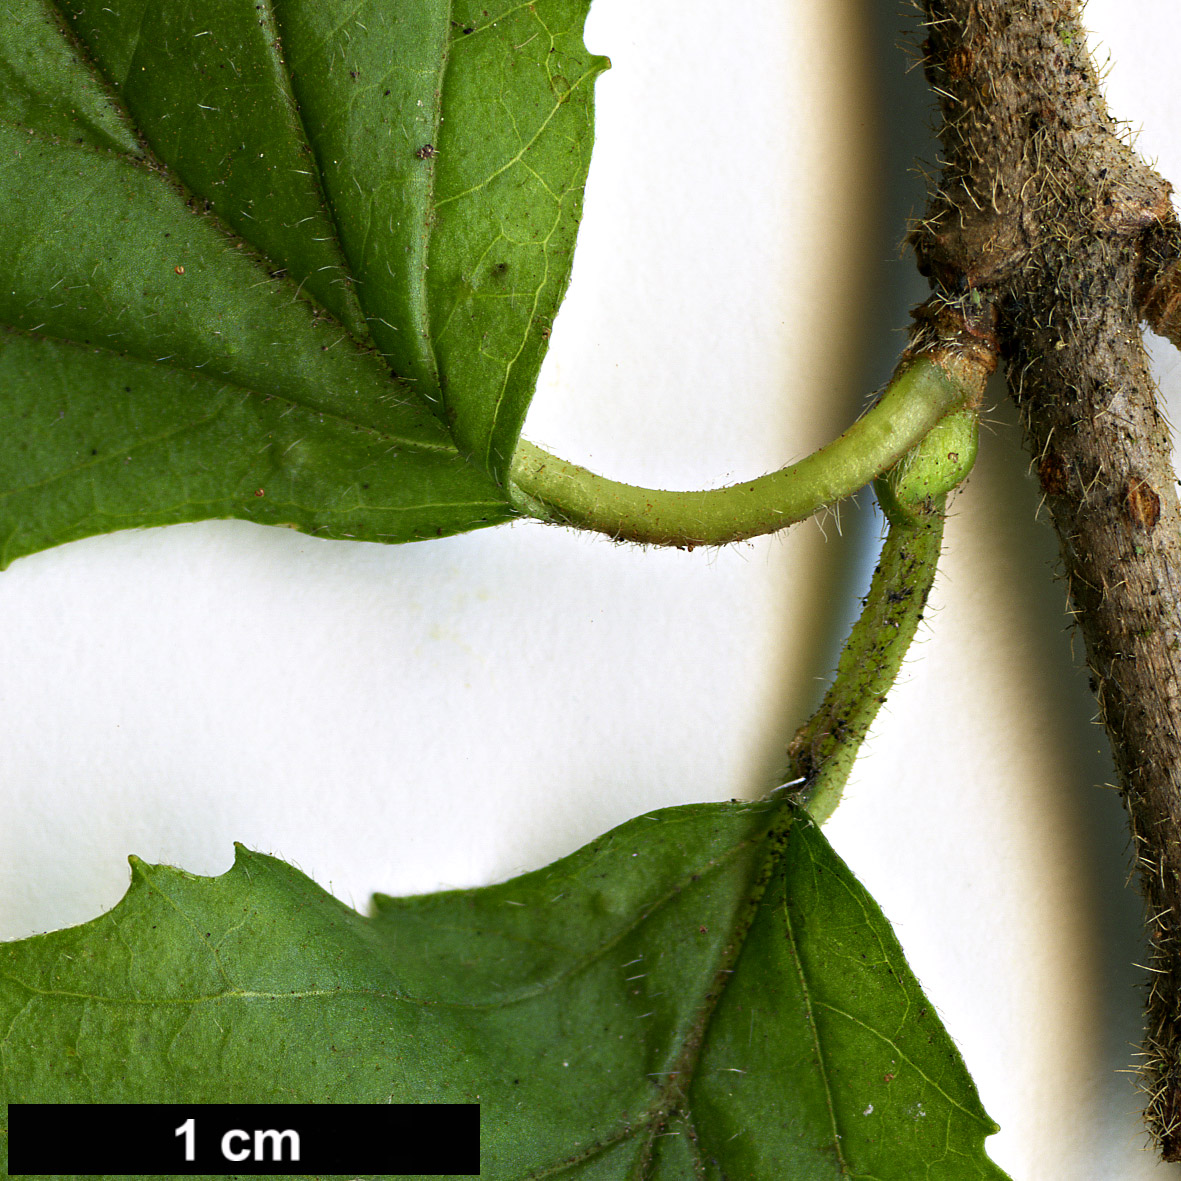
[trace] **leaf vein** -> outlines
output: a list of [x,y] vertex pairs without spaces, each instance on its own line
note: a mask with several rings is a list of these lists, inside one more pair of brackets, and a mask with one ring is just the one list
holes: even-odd
[[750,841],[744,841],[727,850],[725,854],[687,873],[667,891],[629,923],[622,927],[580,959],[576,960],[565,969],[533,985],[488,1002],[453,1002],[417,1001],[427,1005],[445,1004],[451,1007],[478,1010],[501,1008],[540,996],[598,962],[612,949],[682,894],[687,887],[724,868],[726,864],[748,848]]
[[322,159],[311,135],[295,92],[293,81],[284,64],[285,60],[283,50],[284,34],[273,0],[260,0],[258,10],[268,29],[274,35],[267,38],[268,54],[274,78],[291,110],[313,165],[313,179],[321,199],[321,204],[333,231],[335,251],[344,264],[343,268],[352,278],[357,270],[348,254],[335,207],[329,196]]
[[89,470],[105,465],[144,449],[153,447],[167,440],[203,426],[217,418],[226,408],[229,399],[224,399],[208,414],[149,437],[141,438],[105,455],[93,457],[34,482],[0,491],[0,502],[15,496],[45,488]]
[[811,1034],[816,1056],[816,1065],[823,1085],[826,1105],[830,1122],[830,1133],[836,1158],[843,1175],[848,1176],[850,1171],[842,1153],[841,1139],[824,1050],[822,1046],[819,1030],[813,1011],[813,1002],[805,970],[798,950],[796,933],[793,927],[789,908],[785,903],[781,909],[787,937],[786,942],[797,973],[802,997],[807,1026]]
[[588,80],[596,77],[596,71],[592,69],[583,73],[570,88],[562,100],[556,102],[533,136],[527,141],[515,155],[495,170],[484,180],[459,193],[446,197],[436,203],[436,209],[462,199],[485,188],[501,175],[518,163],[544,133],[549,124],[564,104],[568,97]]
[[922,1070],[898,1045],[894,1040],[847,1011],[818,999],[815,1003],[816,1008],[822,1008],[853,1023],[881,1041],[897,1054],[899,1059],[914,1069],[918,1075],[944,1098],[952,1106],[971,1118],[976,1122],[980,1122],[979,1117],[967,1109],[944,1090],[939,1083]]
[[541,279],[533,293],[533,299],[528,319],[517,350],[504,366],[504,378],[495,400],[489,429],[487,433],[488,443],[485,453],[485,463],[490,459],[498,422],[506,397],[513,369],[524,350],[528,341],[540,298],[548,282],[549,274],[549,254],[546,248],[560,224],[561,218],[561,204],[553,222],[541,246],[544,265]]

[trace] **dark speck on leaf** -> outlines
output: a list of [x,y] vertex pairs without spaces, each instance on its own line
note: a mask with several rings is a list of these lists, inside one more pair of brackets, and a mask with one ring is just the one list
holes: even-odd
[[415,151],[415,156],[421,160],[437,157],[438,153],[433,144],[427,143]]

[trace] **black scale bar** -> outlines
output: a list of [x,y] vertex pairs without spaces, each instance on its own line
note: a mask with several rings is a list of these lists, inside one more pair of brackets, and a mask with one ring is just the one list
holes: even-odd
[[9,1176],[282,1175],[478,1176],[480,1171],[480,1110],[478,1104],[197,1105],[173,1104],[33,1104],[9,1103]]

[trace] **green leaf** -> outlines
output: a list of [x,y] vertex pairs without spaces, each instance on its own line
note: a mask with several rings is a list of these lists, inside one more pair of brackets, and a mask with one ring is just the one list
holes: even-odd
[[483,1109],[483,1177],[499,1179],[541,1178],[792,1181],[849,1177],[905,1181],[1004,1177],[982,1152],[991,1124],[951,1041],[908,970],[884,917],[806,817],[769,803],[677,807],[638,818],[546,869],[488,888],[375,902],[373,918],[361,918],[283,862],[240,849],[233,870],[212,880],[134,861],[132,888],[113,912],[83,926],[0,948],[1,1099],[16,1101],[300,1102],[479,1101]]
[[0,37],[0,410],[8,427],[0,444],[0,562],[77,537],[128,526],[233,516],[339,537],[398,542],[496,523],[513,515],[500,486],[516,444],[570,266],[592,136],[592,79],[607,63],[586,53],[580,36],[589,1],[358,3],[347,10],[310,0],[246,2],[11,0]]

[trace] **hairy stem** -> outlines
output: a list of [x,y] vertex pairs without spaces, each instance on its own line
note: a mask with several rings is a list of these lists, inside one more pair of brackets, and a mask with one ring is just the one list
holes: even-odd
[[[929,510],[911,514],[894,513],[862,612],[840,655],[836,677],[817,712],[799,730],[788,747],[788,776],[807,781],[797,796],[817,823],[822,823],[834,812],[861,744],[895,680],[921,620],[936,571],[944,525],[943,496]],[[883,504],[890,504],[893,498],[883,494]]]
[[522,440],[510,468],[510,491],[519,510],[541,519],[604,533],[617,540],[690,548],[701,545],[722,545],[778,531],[861,489],[912,449],[945,415],[980,395],[975,371],[926,353],[906,358],[881,399],[838,439],[797,463],[751,481],[712,490],[683,492],[647,489],[615,482],[557,458]]
[[1178,339],[1177,238],[1168,185],[1133,152],[1107,110],[1087,48],[1078,0],[925,0],[925,66],[943,111],[944,172],[932,194],[927,219],[913,236],[921,267],[947,301],[983,292],[999,307],[998,338],[1060,545],[1069,588],[1132,824],[1141,879],[1149,903],[1152,958],[1145,1061],[1148,1122],[1167,1161],[1181,1159],[1181,521],[1166,425],[1157,407],[1137,323],[1142,308],[1161,329]]
[[[915,635],[934,580],[941,548],[947,498],[971,471],[977,452],[979,402],[986,382],[995,365],[990,333],[942,308],[925,305],[916,311],[915,345],[952,359],[960,375],[975,391],[971,406],[949,415],[876,481],[875,492],[890,524],[862,611],[841,653],[835,679],[814,715],[801,727],[788,747],[788,779],[805,783],[795,794],[819,824],[835,811],[859,748],[893,684]],[[991,323],[991,308],[979,309],[980,320]]]

